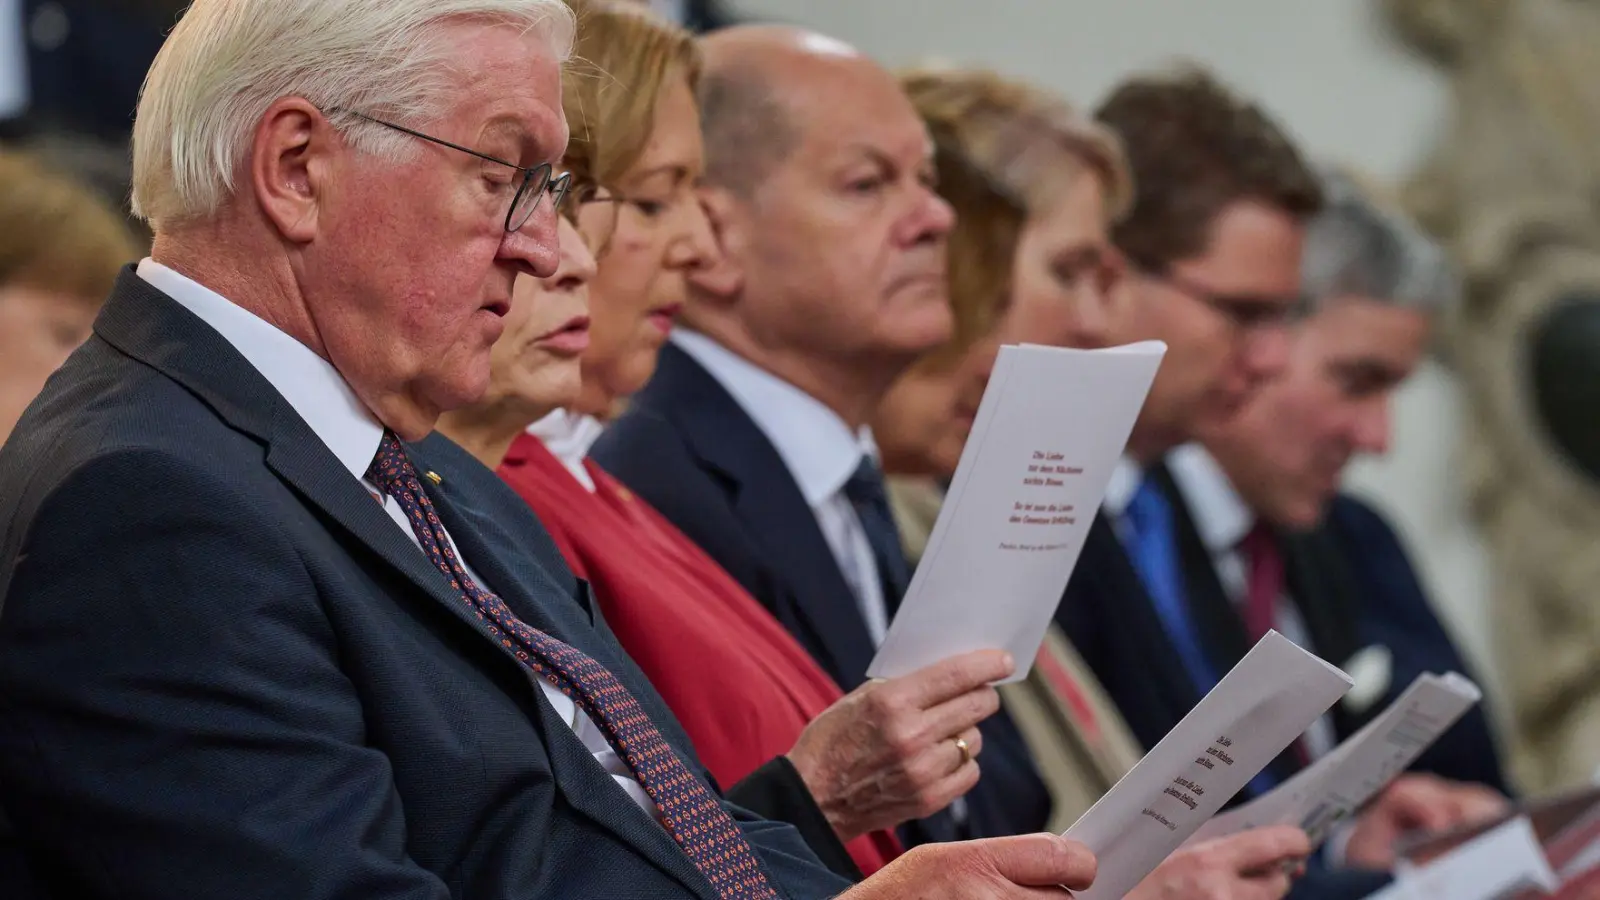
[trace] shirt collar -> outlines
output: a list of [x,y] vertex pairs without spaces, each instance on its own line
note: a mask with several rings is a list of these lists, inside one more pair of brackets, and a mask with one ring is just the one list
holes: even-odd
[[877,449],[867,426],[853,433],[843,419],[816,398],[739,356],[706,336],[681,327],[674,329],[671,340],[722,385],[773,444],[810,506],[817,507],[838,494],[858,468],[864,455],[877,458]]
[[1144,470],[1136,461],[1127,456],[1121,456],[1114,467],[1102,500],[1102,509],[1114,518],[1122,518],[1144,478]]
[[1184,498],[1202,541],[1212,554],[1233,552],[1254,526],[1256,518],[1215,458],[1200,445],[1191,443],[1175,449],[1167,458],[1168,469]]
[[275,389],[354,476],[363,479],[381,443],[383,426],[367,409],[337,370],[326,360],[288,334],[204,286],[148,257],[137,266],[138,275],[209,325],[234,347]]
[[592,447],[604,431],[604,425],[594,417],[559,409],[528,426],[527,433],[540,440],[547,450],[591,493],[595,492],[596,486],[584,463]]

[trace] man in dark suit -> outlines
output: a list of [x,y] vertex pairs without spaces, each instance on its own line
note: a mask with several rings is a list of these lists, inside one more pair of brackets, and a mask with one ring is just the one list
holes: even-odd
[[[655,377],[594,447],[593,457],[669,518],[767,607],[846,691],[860,685],[909,579],[866,422],[892,381],[919,356],[945,340],[951,327],[945,280],[945,238],[953,222],[950,209],[930,186],[932,148],[921,120],[891,74],[837,40],[788,28],[741,26],[702,39],[707,61],[699,90],[708,161],[704,200],[722,251],[719,259],[691,275],[693,290],[684,323],[662,354]],[[966,799],[906,832],[911,842],[1036,831],[1048,816],[1048,796],[1014,724],[1001,712],[970,733],[950,736],[967,753],[982,747],[982,778]]]
[[[1123,138],[1138,192],[1133,208],[1114,228],[1113,239],[1131,263],[1124,310],[1117,313],[1116,340],[1162,339],[1169,348],[1056,616],[1144,745],[1153,745],[1190,711],[1232,662],[1215,650],[1226,645],[1229,621],[1212,613],[1227,601],[1210,598],[1189,576],[1210,563],[1163,460],[1169,451],[1193,439],[1208,423],[1225,421],[1287,364],[1289,316],[1299,308],[1301,252],[1307,224],[1323,205],[1321,186],[1287,138],[1263,112],[1200,71],[1184,70],[1132,79],[1115,89],[1095,115]],[[1368,808],[1359,819],[1369,835],[1391,833],[1414,819],[1413,806],[1434,811],[1451,803],[1433,784],[1408,785]],[[1323,858],[1295,888],[1294,897],[1363,897],[1384,880],[1382,873],[1347,870]],[[1248,796],[1268,788],[1300,766],[1292,748],[1242,794]]]
[[[1222,631],[1246,640],[1270,627],[1299,634],[1308,646],[1363,679],[1333,716],[1331,735],[1343,738],[1388,704],[1421,672],[1470,671],[1423,594],[1416,574],[1389,523],[1363,502],[1337,492],[1341,475],[1354,455],[1386,453],[1390,436],[1390,399],[1395,389],[1414,371],[1426,347],[1434,313],[1456,299],[1456,278],[1443,252],[1407,221],[1372,204],[1349,180],[1333,174],[1324,181],[1330,203],[1311,225],[1305,250],[1303,285],[1313,313],[1296,328],[1287,366],[1234,416],[1203,432],[1203,444],[1176,451],[1169,464],[1206,548],[1196,576],[1212,580],[1225,603],[1214,614],[1234,625]],[[1472,710],[1417,761],[1417,770],[1505,791],[1505,779],[1482,707]],[[1218,647],[1225,661],[1239,651],[1240,640]]]
[[[135,203],[157,233],[151,258],[124,273],[88,341],[50,381],[0,452],[0,799],[42,884],[56,897],[408,897],[871,898],[932,895],[1022,897],[1020,884],[1084,883],[1093,864],[1081,848],[1050,836],[932,848],[851,889],[825,869],[789,826],[761,820],[721,799],[665,705],[623,652],[527,506],[461,449],[429,434],[439,413],[479,396],[516,277],[552,274],[560,193],[549,166],[566,148],[559,80],[572,14],[554,0],[482,2],[472,16],[441,18],[433,1],[347,4],[323,0],[197,1],[151,71],[135,127]],[[307,47],[339,65],[305,67]]]

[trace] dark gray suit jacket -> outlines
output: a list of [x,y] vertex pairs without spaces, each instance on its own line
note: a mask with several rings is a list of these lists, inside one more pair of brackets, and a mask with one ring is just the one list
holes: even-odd
[[[0,797],[37,877],[61,898],[129,898],[711,898],[715,894],[662,827],[619,790],[510,654],[488,635],[441,575],[257,371],[214,331],[128,270],[96,323],[94,337],[54,376],[0,453]],[[443,476],[429,491],[462,554],[519,617],[601,660],[631,689],[669,740],[704,778],[685,734],[614,638],[527,505],[466,453],[438,437],[409,448],[417,467]],[[776,885],[790,898],[829,898],[847,886],[819,864],[792,829],[729,806]]]

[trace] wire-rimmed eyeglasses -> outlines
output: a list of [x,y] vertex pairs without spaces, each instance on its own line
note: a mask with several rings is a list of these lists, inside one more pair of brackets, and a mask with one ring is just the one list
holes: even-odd
[[1131,260],[1137,270],[1146,277],[1160,282],[1216,311],[1242,332],[1249,333],[1286,327],[1303,318],[1311,306],[1310,299],[1302,295],[1277,297],[1253,295],[1239,295],[1219,293],[1176,274],[1165,266],[1143,264],[1136,260]]
[[429,135],[425,133],[351,110],[329,109],[330,112],[344,112],[359,119],[455,150],[483,160],[505,166],[521,174],[522,178],[508,208],[504,225],[506,232],[515,232],[524,227],[536,209],[541,198],[548,193],[552,199],[553,206],[558,212],[570,186],[571,178],[569,172],[556,175],[552,164],[545,163],[529,168]]

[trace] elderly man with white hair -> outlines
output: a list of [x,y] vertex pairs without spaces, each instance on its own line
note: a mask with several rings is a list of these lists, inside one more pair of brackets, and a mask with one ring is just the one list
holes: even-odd
[[1093,859],[1080,847],[1049,835],[920,849],[853,889],[830,874],[789,826],[761,820],[721,799],[666,707],[626,656],[526,505],[466,453],[430,433],[440,412],[478,399],[517,277],[550,277],[557,268],[557,211],[568,181],[552,168],[568,141],[559,83],[575,22],[559,0],[197,0],[170,36],[148,76],[135,124],[135,205],[156,233],[151,257],[124,272],[86,344],[53,378],[0,453],[0,799],[38,880],[52,896],[79,898],[748,898],[1025,897],[1092,879]]

